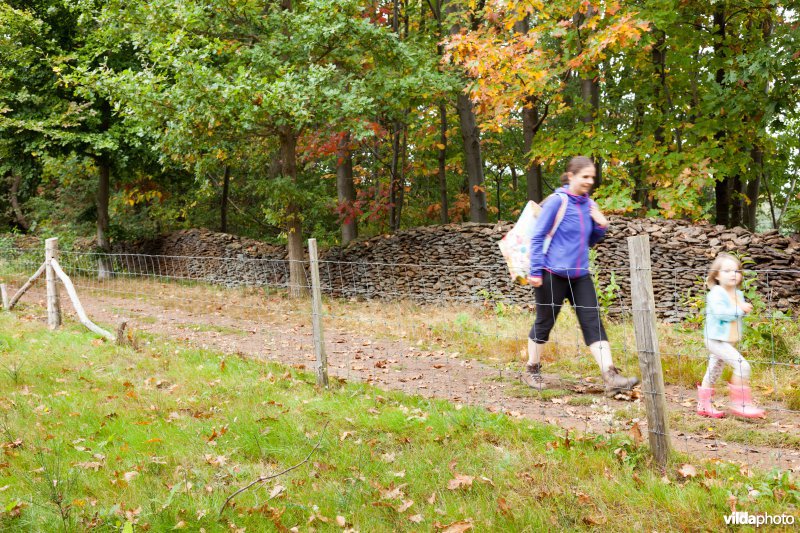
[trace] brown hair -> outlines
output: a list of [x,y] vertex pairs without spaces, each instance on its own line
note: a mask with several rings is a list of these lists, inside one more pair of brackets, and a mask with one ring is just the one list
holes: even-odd
[[569,182],[568,174],[570,173],[574,174],[581,171],[582,169],[590,166],[594,167],[594,162],[589,157],[583,156],[574,156],[569,161],[566,167],[566,171],[561,176],[560,180],[563,186]]
[[733,261],[736,265],[737,271],[739,271],[739,279],[737,284],[737,288],[741,288],[743,277],[741,272],[742,268],[742,264],[740,260],[731,254],[725,253],[720,253],[714,260],[711,265],[706,280],[706,286],[710,289],[719,284],[718,283],[717,277],[723,262],[727,260]]

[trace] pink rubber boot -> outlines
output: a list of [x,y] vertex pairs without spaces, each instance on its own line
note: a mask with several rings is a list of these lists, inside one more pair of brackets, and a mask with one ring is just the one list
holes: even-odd
[[751,387],[743,385],[733,385],[729,385],[730,401],[730,409],[733,414],[745,418],[766,418],[765,411],[753,405]]
[[714,389],[701,386],[703,385],[698,385],[697,389],[698,395],[697,415],[713,418],[721,418],[725,416],[724,412],[716,409],[712,404],[712,400]]

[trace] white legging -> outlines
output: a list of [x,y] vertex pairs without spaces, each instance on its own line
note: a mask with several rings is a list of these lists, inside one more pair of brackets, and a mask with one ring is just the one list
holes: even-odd
[[731,343],[719,340],[707,339],[705,344],[710,353],[708,367],[702,382],[702,387],[712,387],[721,375],[723,368],[726,363],[732,367],[733,373],[744,381],[750,380],[750,365],[739,352]]

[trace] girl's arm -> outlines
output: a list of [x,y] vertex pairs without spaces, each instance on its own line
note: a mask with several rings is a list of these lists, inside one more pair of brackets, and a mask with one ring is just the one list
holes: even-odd
[[530,247],[530,276],[541,278],[544,264],[543,244],[545,237],[552,227],[558,211],[561,206],[562,201],[560,196],[556,195],[543,203],[541,212],[536,221]]

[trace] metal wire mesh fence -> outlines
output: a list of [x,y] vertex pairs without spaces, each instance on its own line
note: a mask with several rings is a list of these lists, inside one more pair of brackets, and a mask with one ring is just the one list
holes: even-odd
[[[516,304],[490,281],[506,274],[498,269],[426,263],[422,257],[417,263],[319,261],[320,288],[324,296],[323,322],[330,375],[337,379],[361,381],[412,394],[478,405],[516,417],[530,417],[564,426],[565,430],[597,434],[627,432],[633,441],[646,440],[649,431],[642,397],[653,391],[637,389],[627,396],[607,397],[596,365],[584,343],[582,332],[572,311],[563,310],[542,355],[546,386],[532,387],[522,379],[529,332],[533,319],[533,292],[528,305]],[[289,298],[292,289],[309,294],[312,287],[308,261],[301,262],[305,277],[291,281],[289,260],[237,257],[204,257],[91,253],[61,250],[58,262],[72,280],[90,318],[111,328],[126,319],[147,342],[151,333],[204,347],[277,361],[311,370],[316,365],[310,298]],[[703,378],[709,359],[702,332],[705,292],[699,281],[686,291],[686,277],[701,280],[707,272],[687,269],[670,272],[675,281],[666,298],[662,290],[653,310],[662,319],[657,326],[665,389],[663,393],[674,450],[696,456],[737,461],[750,465],[795,469],[800,465],[800,416],[798,326],[792,314],[778,309],[770,298],[770,286],[796,279],[797,270],[753,270],[747,273],[745,296],[755,305],[738,348],[751,367],[751,386],[757,403],[766,410],[766,420],[700,418],[696,413],[696,386]],[[615,364],[627,374],[638,374],[639,361],[633,317],[644,310],[599,284],[597,313],[603,316]],[[42,251],[0,247],[0,278],[12,295],[44,261]],[[44,282],[39,281],[23,299],[23,311],[39,317],[45,304]],[[595,279],[624,278],[632,275],[627,267],[593,272]],[[100,259],[113,266],[114,275],[99,280],[97,264]],[[725,397],[725,388],[718,386],[718,399]],[[731,378],[726,369],[718,383]]]

